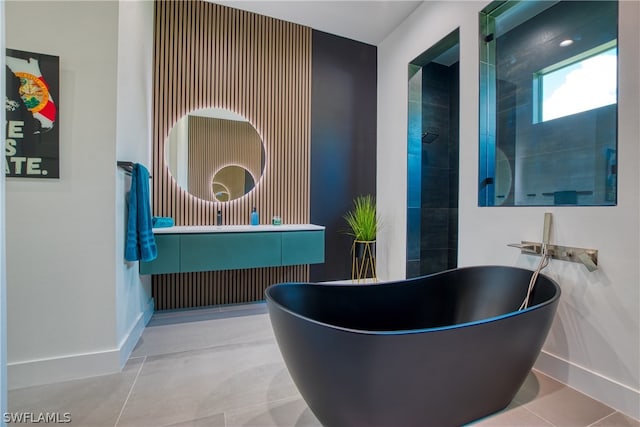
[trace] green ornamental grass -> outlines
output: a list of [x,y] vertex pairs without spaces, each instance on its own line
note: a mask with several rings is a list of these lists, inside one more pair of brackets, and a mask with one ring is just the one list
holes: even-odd
[[344,218],[351,229],[350,235],[354,236],[355,240],[360,241],[375,241],[378,224],[376,213],[376,206],[374,198],[370,195],[366,195],[364,196],[359,196],[354,199],[354,208],[346,214],[345,213]]

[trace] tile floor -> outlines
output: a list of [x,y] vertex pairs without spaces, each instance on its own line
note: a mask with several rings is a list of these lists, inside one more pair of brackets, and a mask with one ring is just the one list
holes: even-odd
[[[275,342],[264,302],[246,305],[210,308],[176,312],[161,312],[154,315],[122,373],[9,391],[9,412],[52,413],[70,413],[72,426],[91,427],[133,426],[138,427],[193,427],[270,426],[285,427],[321,426],[300,396],[287,371]],[[640,423],[534,370],[511,404],[501,412],[471,424],[480,427],[498,426],[513,427],[523,426],[596,427],[625,426],[640,427]]]

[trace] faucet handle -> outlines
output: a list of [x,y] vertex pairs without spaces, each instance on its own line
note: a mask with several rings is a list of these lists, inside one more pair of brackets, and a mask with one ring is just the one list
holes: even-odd
[[527,242],[523,242],[521,243],[515,243],[507,244],[507,246],[516,248],[520,249],[522,253],[532,254],[537,255],[541,254],[541,245],[538,243]]
[[542,243],[545,245],[549,244],[551,227],[552,215],[550,212],[546,212],[544,218],[543,239]]

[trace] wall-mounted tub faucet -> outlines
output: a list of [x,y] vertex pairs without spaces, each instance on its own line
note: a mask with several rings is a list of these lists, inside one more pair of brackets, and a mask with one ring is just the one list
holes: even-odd
[[537,255],[539,256],[546,255],[553,259],[581,263],[587,268],[590,273],[598,269],[598,250],[564,246],[549,244],[551,217],[551,213],[545,213],[545,218],[542,243],[537,242],[521,241],[521,243],[511,244],[507,246],[519,248],[522,254]]

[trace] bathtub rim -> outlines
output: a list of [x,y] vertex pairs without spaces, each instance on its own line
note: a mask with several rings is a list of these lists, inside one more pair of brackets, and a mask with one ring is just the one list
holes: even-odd
[[446,270],[428,275],[413,278],[396,280],[385,282],[356,284],[358,283],[324,283],[302,282],[285,282],[273,284],[269,286],[265,289],[265,296],[267,303],[267,307],[272,304],[281,310],[293,316],[317,325],[332,329],[355,334],[388,336],[397,335],[408,335],[433,332],[437,332],[465,328],[477,325],[491,323],[541,309],[556,302],[561,297],[561,289],[558,283],[552,278],[542,273],[539,274],[551,282],[554,286],[555,292],[551,298],[541,303],[519,310],[479,320],[451,325],[428,328],[412,329],[405,329],[389,331],[383,331],[356,329],[335,325],[310,318],[290,310],[274,300],[269,294],[269,290],[276,287],[295,286],[303,285],[314,286],[343,287],[355,287],[389,285],[399,283],[414,282],[429,277],[445,274],[454,271],[485,268],[504,268],[529,272],[533,274],[535,271],[520,267],[497,265],[478,265],[472,266],[460,267]]

